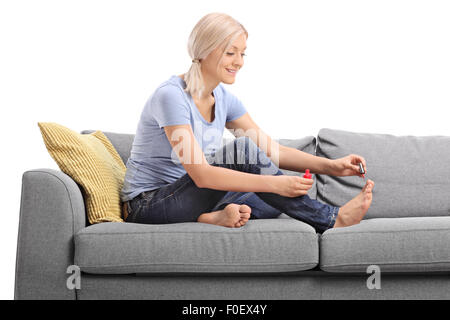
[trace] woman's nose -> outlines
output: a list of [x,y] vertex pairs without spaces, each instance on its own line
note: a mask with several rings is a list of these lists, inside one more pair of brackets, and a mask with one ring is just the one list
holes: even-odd
[[240,68],[241,66],[242,68],[243,62],[244,64],[243,57],[241,56],[236,55],[237,59],[236,57],[234,61],[234,66],[236,66]]

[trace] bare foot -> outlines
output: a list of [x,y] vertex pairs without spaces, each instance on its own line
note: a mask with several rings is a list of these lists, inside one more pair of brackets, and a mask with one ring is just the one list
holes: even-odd
[[228,204],[224,209],[208,213],[204,213],[200,215],[197,221],[199,222],[213,224],[228,227],[240,227],[244,225],[249,220],[251,208],[246,205],[232,204]]
[[333,228],[350,226],[359,223],[363,218],[370,206],[372,201],[372,190],[374,186],[374,182],[369,179],[368,180],[360,193],[354,198],[348,202],[340,208]]
[[236,227],[240,227],[246,224],[248,221],[250,217],[251,209],[249,206],[245,205],[240,205],[239,207],[240,217],[240,221],[234,226]]

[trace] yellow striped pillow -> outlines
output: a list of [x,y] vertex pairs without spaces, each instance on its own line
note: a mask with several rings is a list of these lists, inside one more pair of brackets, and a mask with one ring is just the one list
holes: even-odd
[[38,122],[39,127],[45,144],[49,153],[56,162],[62,171],[74,179],[77,183],[83,187],[88,219],[91,224],[102,222],[123,222],[121,211],[120,191],[123,185],[126,168],[118,153],[105,135],[100,130],[90,134],[81,134],[71,130],[59,124],[48,122]]

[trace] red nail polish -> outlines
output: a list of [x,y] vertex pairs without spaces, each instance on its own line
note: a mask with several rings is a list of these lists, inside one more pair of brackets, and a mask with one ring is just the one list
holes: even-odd
[[312,178],[312,174],[311,176],[310,171],[311,170],[307,169],[305,171],[305,175],[304,173],[303,178],[310,179]]

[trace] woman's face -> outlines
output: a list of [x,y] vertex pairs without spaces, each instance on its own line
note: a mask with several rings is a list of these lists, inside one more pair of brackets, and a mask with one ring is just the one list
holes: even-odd
[[[236,75],[243,66],[246,46],[246,34],[241,34],[232,44],[230,48],[223,53],[223,47],[219,47],[212,51],[210,55],[202,61],[202,65],[209,76],[221,82],[228,84],[234,83]],[[223,59],[218,65],[218,63],[221,58]]]

